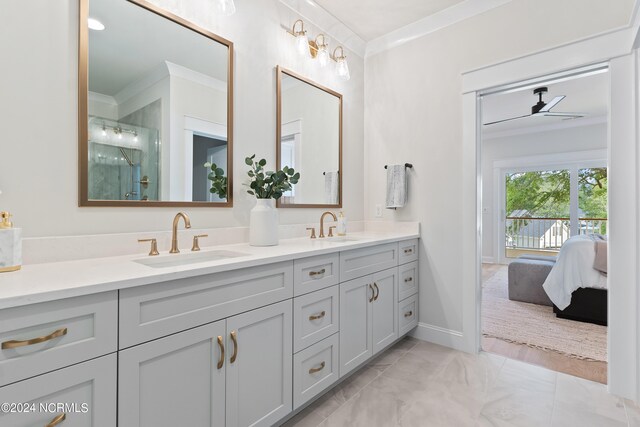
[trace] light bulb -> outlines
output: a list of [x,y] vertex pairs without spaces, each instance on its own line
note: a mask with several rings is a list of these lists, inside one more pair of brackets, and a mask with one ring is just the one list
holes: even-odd
[[338,58],[337,61],[336,68],[336,72],[339,77],[345,80],[349,80],[350,79],[350,75],[349,68],[347,62],[345,58]]
[[296,36],[296,48],[299,54],[304,57],[308,57],[310,55],[308,37],[307,39],[306,32],[300,31]]
[[107,135],[106,131],[106,127],[104,125],[102,128],[102,136],[106,136]]
[[216,0],[216,8],[219,14],[226,16],[233,15],[236,11],[235,5],[233,0]]
[[122,138],[122,134],[120,131],[118,134],[118,139],[122,139],[123,137]]
[[322,47],[318,50],[317,55],[317,57],[319,61],[320,66],[323,68],[328,64],[329,60],[329,55],[326,49],[326,47]]
[[136,135],[134,135],[134,142],[138,142],[138,136]]
[[96,19],[94,18],[88,18],[88,28],[92,30],[98,31],[102,31],[105,29],[105,25]]

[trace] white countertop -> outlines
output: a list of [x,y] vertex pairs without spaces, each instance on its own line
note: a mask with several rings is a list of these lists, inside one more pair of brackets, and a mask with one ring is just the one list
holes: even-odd
[[[281,240],[279,246],[263,247],[252,247],[246,243],[202,248],[202,252],[218,250],[239,252],[247,255],[245,256],[163,268],[153,268],[133,261],[145,258],[152,258],[141,254],[113,257],[28,265],[22,267],[20,271],[0,274],[0,309],[132,287],[195,276],[232,270],[354,249],[410,239],[419,237],[419,233],[403,231],[389,231],[387,232],[371,232],[349,233],[348,238],[355,239],[342,242],[332,242],[332,238],[318,239],[301,238]],[[170,257],[174,255],[164,253],[154,258]],[[181,253],[191,253],[187,247]]]

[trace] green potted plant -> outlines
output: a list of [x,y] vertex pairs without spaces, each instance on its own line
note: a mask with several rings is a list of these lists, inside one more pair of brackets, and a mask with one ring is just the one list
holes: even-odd
[[210,193],[216,194],[219,198],[225,200],[227,199],[228,183],[228,179],[223,169],[217,166],[215,163],[208,162],[204,164],[204,167],[209,169],[212,171],[208,174],[208,178],[211,182]]
[[275,203],[286,192],[291,190],[292,186],[300,180],[300,173],[286,166],[280,170],[270,171],[265,171],[266,159],[255,160],[256,154],[245,158],[245,162],[250,168],[248,172],[249,180],[247,193],[256,197],[257,202],[250,215],[250,246],[270,246],[278,244],[278,214]]

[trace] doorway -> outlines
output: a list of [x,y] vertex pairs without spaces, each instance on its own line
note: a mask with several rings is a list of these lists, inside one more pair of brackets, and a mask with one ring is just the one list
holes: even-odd
[[[603,383],[607,382],[607,328],[590,318],[596,309],[583,307],[580,298],[581,288],[597,287],[598,307],[607,306],[606,277],[602,271],[592,272],[598,239],[607,242],[607,162],[609,96],[607,67],[601,67],[583,72],[551,77],[494,90],[481,96],[480,104],[482,232],[481,345],[483,350]],[[582,283],[579,278],[570,277],[556,284],[555,277],[565,277],[568,270],[578,270],[577,276],[584,274],[588,283]],[[551,285],[567,290],[567,298],[573,302],[565,307]],[[584,308],[587,317],[566,319],[565,312]]]

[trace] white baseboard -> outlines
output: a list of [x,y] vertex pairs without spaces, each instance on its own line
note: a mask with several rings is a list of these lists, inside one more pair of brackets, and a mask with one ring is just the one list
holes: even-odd
[[433,343],[465,352],[470,352],[466,343],[462,332],[448,329],[424,323],[419,323],[418,325],[409,335],[417,339]]
[[489,256],[483,256],[482,259],[482,263],[495,264],[496,262],[495,257]]

